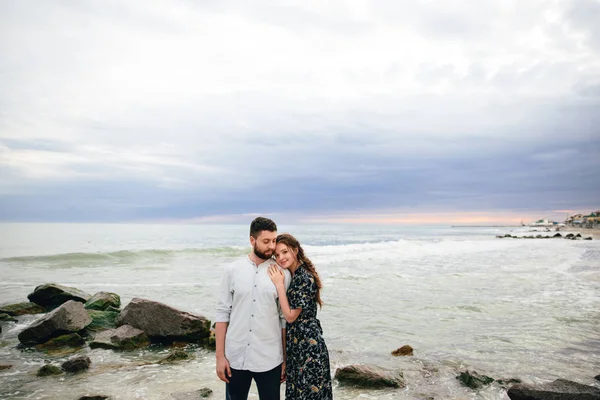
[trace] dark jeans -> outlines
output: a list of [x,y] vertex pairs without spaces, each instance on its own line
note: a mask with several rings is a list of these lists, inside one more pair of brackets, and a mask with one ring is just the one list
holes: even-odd
[[226,400],[245,400],[247,399],[252,379],[254,379],[256,383],[260,400],[280,400],[280,391],[281,365],[280,365],[269,371],[257,373],[246,370],[238,370],[231,368],[232,375],[229,379],[230,383],[226,383]]

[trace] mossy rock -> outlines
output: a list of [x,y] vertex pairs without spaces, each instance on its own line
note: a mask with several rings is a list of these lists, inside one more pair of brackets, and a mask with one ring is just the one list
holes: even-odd
[[111,311],[106,311],[92,310],[88,309],[87,311],[92,320],[91,324],[86,327],[87,330],[92,331],[98,331],[112,329],[116,328],[115,321],[119,314],[119,312]]
[[185,360],[189,360],[191,357],[188,353],[182,350],[178,349],[177,349],[172,352],[165,358],[161,359],[158,363],[161,364],[166,364],[173,363],[179,361]]
[[46,364],[39,369],[36,374],[38,377],[42,377],[54,375],[59,375],[63,373],[63,371],[58,367],[54,365],[50,364]]
[[7,322],[17,322],[17,319],[8,314],[4,313],[0,313],[0,321]]
[[62,335],[52,339],[42,344],[35,346],[37,350],[52,350],[59,349],[65,347],[74,347],[72,348],[82,347],[85,343],[84,339],[80,335],[76,333],[72,333],[70,334]]
[[120,297],[118,294],[107,292],[99,292],[90,298],[85,304],[85,308],[87,309],[105,311],[109,309],[114,310],[118,310],[121,304]]
[[46,311],[44,308],[37,304],[32,302],[20,302],[22,303],[8,304],[0,306],[0,313],[4,313],[13,316],[17,316],[30,314],[34,314],[45,313]]
[[473,371],[473,372],[466,371],[461,373],[456,377],[461,383],[463,385],[472,389],[478,389],[491,383],[494,382],[494,379],[488,376],[483,375],[479,375],[477,372]]

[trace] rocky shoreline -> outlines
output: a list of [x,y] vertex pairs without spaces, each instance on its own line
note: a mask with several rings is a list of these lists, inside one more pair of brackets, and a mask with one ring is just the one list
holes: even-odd
[[[179,310],[162,303],[135,297],[122,309],[119,295],[115,293],[101,292],[91,295],[76,288],[50,283],[36,287],[28,296],[28,302],[0,305],[0,339],[2,335],[3,324],[15,324],[22,316],[41,315],[18,333],[18,347],[24,351],[38,352],[45,358],[46,364],[34,372],[39,378],[84,373],[92,368],[103,368],[93,364],[85,352],[97,348],[108,349],[114,351],[127,351],[146,348],[153,345],[169,346],[170,351],[168,355],[150,364],[159,365],[185,362],[195,358],[189,346],[199,346],[210,351],[214,346],[210,320],[203,316]],[[506,391],[509,399],[600,399],[600,388],[562,379],[538,385],[525,385],[517,378],[499,379],[479,374],[474,371],[462,370],[455,377],[462,386],[477,391],[490,385],[496,385]],[[382,388],[401,389],[409,385],[401,370],[384,369],[374,365],[350,364],[336,369],[334,376],[337,384],[358,387],[368,390],[378,390]],[[172,398],[184,400],[211,396],[212,392],[210,388],[202,388],[192,392],[173,393]],[[390,353],[395,357],[414,357],[414,351],[411,346],[405,345]],[[109,399],[107,395],[100,393],[76,398],[81,399]],[[0,363],[0,376],[13,368],[11,364]],[[80,353],[61,363],[55,360],[73,352]]]

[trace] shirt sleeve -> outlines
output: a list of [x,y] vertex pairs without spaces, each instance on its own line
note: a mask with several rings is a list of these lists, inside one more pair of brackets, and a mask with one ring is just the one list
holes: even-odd
[[233,283],[231,269],[232,268],[226,267],[224,272],[218,294],[218,298],[216,307],[215,322],[229,322],[232,306],[234,290],[233,289]]
[[288,300],[291,309],[304,309],[308,307],[316,294],[316,289],[314,279],[311,275],[307,274],[303,274],[301,278],[294,287],[288,294]]

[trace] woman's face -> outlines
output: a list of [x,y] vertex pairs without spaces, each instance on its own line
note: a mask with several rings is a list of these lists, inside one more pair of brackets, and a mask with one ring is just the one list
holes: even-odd
[[286,245],[282,243],[276,245],[275,253],[275,257],[276,261],[281,268],[287,269],[296,264],[297,260],[295,252]]

